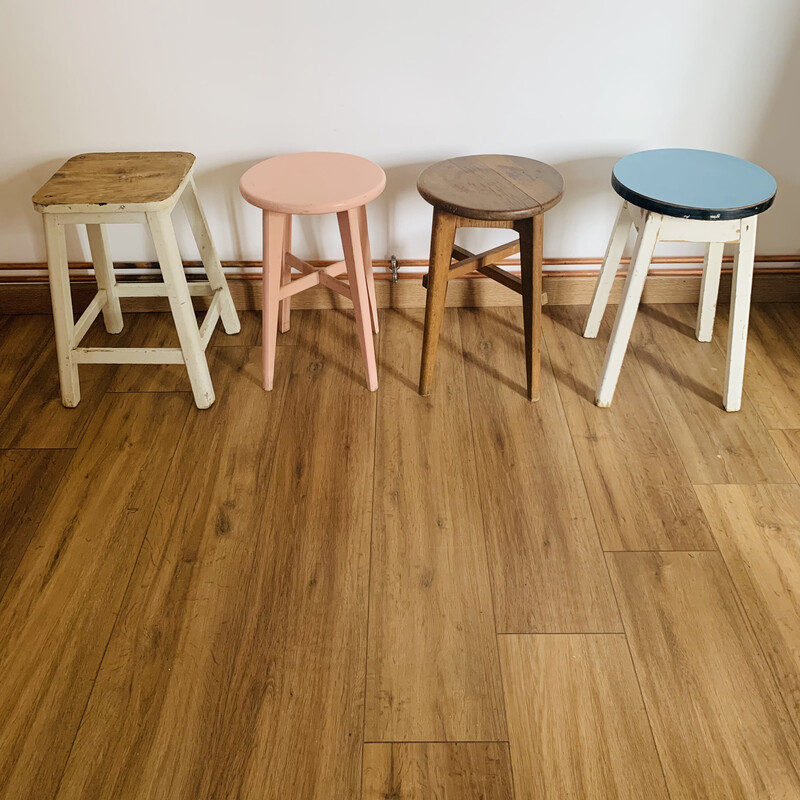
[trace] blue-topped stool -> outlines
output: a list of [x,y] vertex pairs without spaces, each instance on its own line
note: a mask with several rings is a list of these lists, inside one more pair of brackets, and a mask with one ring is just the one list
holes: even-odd
[[728,241],[739,245],[734,263],[723,406],[728,411],[740,410],[755,249],[757,216],[773,204],[777,188],[775,179],[763,169],[742,159],[714,152],[688,149],[662,149],[636,153],[620,160],[613,169],[612,186],[623,200],[595,289],[584,332],[586,338],[596,338],[631,225],[637,229],[638,235],[606,355],[596,396],[596,405],[606,408],[611,403],[655,246],[658,241],[682,241],[707,243],[695,335],[699,341],[711,341],[719,285],[724,245]]

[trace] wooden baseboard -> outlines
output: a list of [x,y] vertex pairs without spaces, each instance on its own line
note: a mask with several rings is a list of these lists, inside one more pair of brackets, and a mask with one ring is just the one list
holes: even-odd
[[[687,269],[661,269],[657,262],[646,283],[642,302],[647,303],[696,303],[699,296],[700,266]],[[484,306],[513,306],[521,303],[519,295],[488,278],[475,274],[452,280],[448,285],[447,305],[457,307]],[[0,314],[50,313],[50,301],[47,280],[40,276],[20,281],[0,280]],[[757,302],[800,302],[800,269],[763,266],[754,275],[753,300]],[[589,304],[596,280],[596,272],[545,272],[543,288],[550,305]],[[421,283],[421,275],[404,272],[395,284],[387,273],[376,274],[376,293],[379,307],[412,308],[425,306],[425,291]],[[228,280],[237,309],[245,310],[259,309],[261,305],[261,279],[252,275],[229,274]],[[320,309],[348,307],[349,301],[323,287],[319,286],[292,297],[292,307],[298,309]],[[79,313],[95,294],[94,281],[84,276],[78,276],[72,286],[74,308]],[[136,311],[168,310],[166,298],[131,298],[123,301],[125,310]],[[731,280],[730,269],[723,270],[720,292],[720,303],[729,301]],[[621,274],[615,280],[610,302],[618,303],[625,275]],[[792,262],[789,257],[769,257],[769,262]],[[18,265],[1,265],[0,274],[9,267]],[[196,298],[199,308],[204,298]]]

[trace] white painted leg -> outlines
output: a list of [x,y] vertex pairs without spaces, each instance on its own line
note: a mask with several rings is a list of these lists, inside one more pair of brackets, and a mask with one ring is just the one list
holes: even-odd
[[741,407],[744,368],[745,362],[756,239],[757,218],[755,216],[741,221],[741,235],[733,269],[728,339],[727,361],[723,399],[724,408],[729,412],[738,411]]
[[64,227],[49,214],[45,213],[43,217],[47,251],[49,279],[55,334],[62,403],[65,407],[76,407],[80,400],[80,392],[77,363],[72,359],[72,351],[74,328],[74,319],[70,288]]
[[208,408],[213,404],[215,397],[204,351],[202,345],[196,318],[188,288],[181,258],[169,211],[146,213],[147,219],[167,289],[167,294],[196,404],[199,409]]
[[103,308],[104,321],[107,332],[114,334],[122,332],[123,326],[123,321],[119,297],[116,290],[117,285],[105,227],[99,224],[87,224],[86,226],[93,263],[98,287],[106,292],[107,301]]
[[707,245],[702,276],[696,327],[696,338],[702,342],[710,342],[712,338],[724,248],[724,244],[720,242],[712,242]]
[[650,264],[658,236],[662,215],[647,212],[639,232],[623,290],[623,297],[619,307],[608,347],[606,353],[596,397],[596,404],[601,407],[608,407],[612,400]]
[[231,294],[225,278],[217,252],[210,233],[206,219],[198,198],[193,176],[188,181],[181,198],[182,204],[186,213],[210,284],[215,291],[221,293],[220,314],[226,334],[238,334],[241,327]]
[[583,334],[585,338],[596,338],[608,300],[613,283],[630,230],[631,222],[627,209],[627,203],[623,202],[620,207],[593,295],[592,303]]

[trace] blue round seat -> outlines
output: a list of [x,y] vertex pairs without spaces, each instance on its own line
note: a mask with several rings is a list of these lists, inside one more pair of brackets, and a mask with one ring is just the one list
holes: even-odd
[[759,214],[769,208],[774,201],[777,189],[776,181],[766,170],[743,159],[710,151],[690,149],[660,149],[640,152],[624,157],[615,165],[612,175],[612,187],[621,197],[635,206],[657,213],[673,217],[702,220],[738,220]]

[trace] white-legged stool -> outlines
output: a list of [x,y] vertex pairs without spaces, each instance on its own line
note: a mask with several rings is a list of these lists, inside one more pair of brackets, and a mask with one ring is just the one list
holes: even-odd
[[638,234],[596,394],[596,404],[604,408],[611,404],[655,246],[660,241],[679,241],[707,243],[696,329],[697,340],[706,342],[711,340],[719,286],[724,243],[737,243],[737,252],[734,264],[723,406],[728,411],[740,410],[756,238],[757,216],[773,204],[777,188],[774,178],[760,167],[738,158],[708,151],[681,149],[643,151],[621,159],[613,169],[612,186],[623,200],[595,289],[584,332],[586,338],[596,338],[631,225],[635,226]]
[[[196,405],[205,409],[213,404],[215,396],[204,352],[220,317],[227,334],[239,333],[240,323],[196,191],[192,173],[195,156],[180,152],[96,153],[79,155],[67,161],[33,197],[34,206],[43,216],[62,401],[64,406],[76,407],[80,400],[78,364],[108,363],[186,364]],[[180,348],[86,348],[78,345],[101,310],[108,333],[119,333],[123,327],[120,297],[164,296],[168,299],[180,341]],[[117,284],[104,224],[137,223],[148,225],[154,242],[164,282],[152,284]],[[71,299],[64,225],[85,223],[99,291],[75,323]],[[170,214],[180,199],[185,210],[209,281],[187,283]],[[192,295],[212,296],[211,304],[199,329],[192,304]]]

